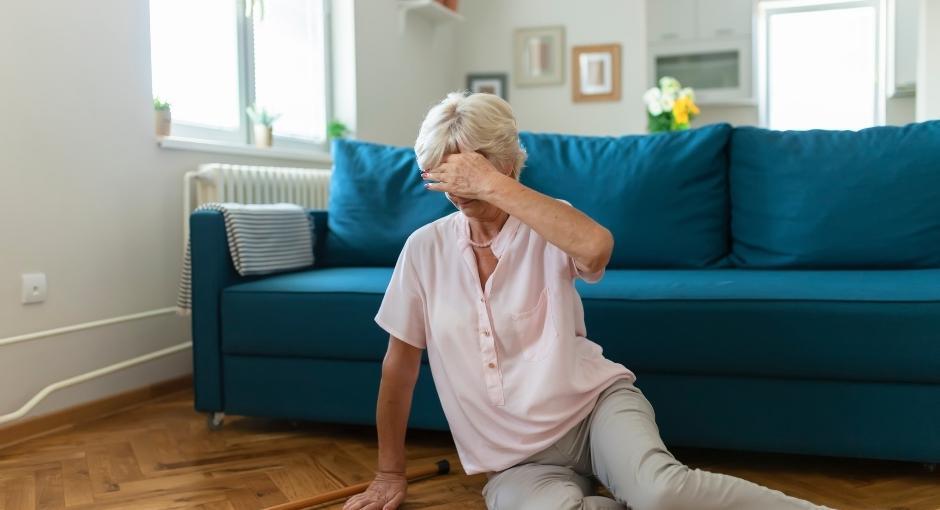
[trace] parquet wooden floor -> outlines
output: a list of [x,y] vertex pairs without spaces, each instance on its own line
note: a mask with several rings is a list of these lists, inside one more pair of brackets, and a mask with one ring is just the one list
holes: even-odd
[[[61,432],[34,439],[0,450],[0,510],[59,509],[104,509],[163,510],[167,509],[254,510],[371,479],[377,451],[374,428],[315,424],[297,424],[257,419],[228,417],[222,431],[208,432],[204,416],[193,411],[191,393],[185,392]],[[736,475],[824,505],[847,510],[940,510],[940,472],[927,472],[919,464],[685,449],[673,449],[675,455],[691,466]],[[448,433],[413,431],[408,440],[409,466],[449,458],[455,473],[418,482],[409,489],[409,499],[402,509],[484,509],[480,493],[486,477],[463,475],[451,439]],[[319,508],[339,510],[341,502]]]

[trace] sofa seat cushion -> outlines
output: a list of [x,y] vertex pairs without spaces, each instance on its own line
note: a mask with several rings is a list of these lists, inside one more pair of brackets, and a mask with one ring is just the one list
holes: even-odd
[[279,275],[227,287],[222,294],[222,351],[228,354],[239,354],[357,360],[382,360],[388,344],[388,335],[373,321],[391,277],[392,268],[360,267],[356,268],[325,268]]
[[902,382],[940,383],[940,270],[854,271],[765,271],[734,269],[657,271],[611,270],[595,285],[578,284],[585,310],[588,337],[602,346],[606,356],[638,372],[735,375]]
[[[611,270],[595,285],[577,284],[584,306],[588,337],[602,346],[606,356],[638,372],[713,374],[904,382],[940,382],[940,270],[858,271],[766,271],[735,269],[695,270]],[[228,354],[378,361],[384,356],[389,336],[373,322],[391,274],[391,268],[328,268],[278,275],[226,288],[222,297],[223,352]]]

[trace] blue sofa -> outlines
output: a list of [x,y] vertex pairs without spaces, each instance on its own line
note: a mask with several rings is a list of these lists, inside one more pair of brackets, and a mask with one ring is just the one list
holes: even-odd
[[[900,127],[878,127],[855,132],[816,131],[780,132],[718,124],[684,132],[646,136],[594,137],[522,133],[529,159],[521,179],[529,186],[572,203],[611,229],[617,244],[605,278],[592,286],[579,281],[589,337],[603,347],[606,356],[632,369],[655,408],[662,435],[669,445],[940,462],[940,121]],[[316,264],[305,270],[262,277],[239,278],[230,261],[221,214],[200,211],[191,216],[195,406],[198,411],[372,425],[386,335],[373,321],[402,243],[413,229],[453,210],[441,195],[423,190],[411,149],[342,140],[335,143],[329,211],[312,210]],[[447,430],[425,357],[413,402],[410,427]]]

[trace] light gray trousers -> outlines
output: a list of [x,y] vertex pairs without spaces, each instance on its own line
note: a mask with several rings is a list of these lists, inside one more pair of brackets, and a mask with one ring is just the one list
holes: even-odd
[[[489,510],[495,510],[655,510],[787,510],[824,508],[739,478],[690,468],[675,459],[662,442],[652,407],[641,391],[627,379],[616,381],[603,391],[591,413],[556,443],[508,469],[491,474],[482,492]],[[615,500],[595,494],[589,477],[593,474],[615,496]]]

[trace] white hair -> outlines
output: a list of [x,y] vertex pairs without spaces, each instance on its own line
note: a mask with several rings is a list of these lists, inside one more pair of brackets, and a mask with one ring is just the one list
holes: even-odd
[[438,104],[431,108],[421,125],[415,145],[415,152],[420,169],[428,169],[438,166],[445,156],[462,150],[479,152],[500,169],[509,168],[511,177],[518,178],[527,156],[519,141],[517,123],[510,105],[504,100],[494,94],[482,93],[452,92]]

